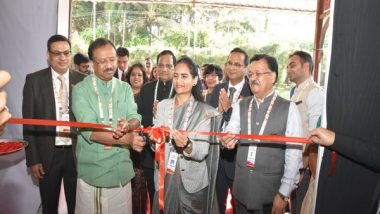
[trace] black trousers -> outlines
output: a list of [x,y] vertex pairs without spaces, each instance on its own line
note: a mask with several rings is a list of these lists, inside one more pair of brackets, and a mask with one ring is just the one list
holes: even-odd
[[154,175],[154,169],[148,168],[144,168],[143,171],[144,171],[144,175],[146,180],[148,192],[149,194],[150,206],[150,210],[152,210],[153,206],[153,201],[155,192]]
[[298,188],[294,190],[293,191],[291,195],[291,213],[296,214],[300,214],[303,201],[308,189],[310,181],[311,176],[311,172],[309,169],[304,172],[303,177],[299,184],[298,183]]
[[69,214],[74,214],[75,208],[76,192],[77,174],[74,161],[73,150],[70,148],[63,149],[61,148],[55,148],[52,163],[48,173],[45,174],[43,178],[39,180],[39,186],[43,211],[44,214],[53,214],[58,213],[59,198],[60,193],[62,178],[64,183],[64,188],[68,211]]
[[[224,166],[226,160],[220,159],[219,161],[217,174],[215,187],[216,195],[220,213],[225,213],[226,209],[226,205],[228,194],[228,189],[232,190],[233,183],[233,179],[229,178],[226,173],[226,170]],[[234,208],[234,204],[233,206],[234,200],[231,200],[232,206]],[[235,209],[234,209],[234,213],[235,213]]]
[[235,209],[236,213],[241,214],[271,214],[272,208],[272,204],[270,204],[265,206],[264,205],[262,210],[248,210],[246,206],[238,201],[239,200],[234,200]]

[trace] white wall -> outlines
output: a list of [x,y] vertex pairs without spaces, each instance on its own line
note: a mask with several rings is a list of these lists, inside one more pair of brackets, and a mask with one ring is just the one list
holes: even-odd
[[[0,1],[0,68],[9,71],[12,76],[12,81],[6,88],[8,95],[8,105],[13,117],[21,117],[22,91],[26,74],[47,67],[46,54],[46,43],[49,37],[57,32],[58,0],[40,0],[36,1],[24,0],[14,0],[10,1]],[[0,214],[23,214],[36,213],[40,202],[40,198],[38,188],[33,182],[27,171],[25,163],[25,153],[22,151],[10,155],[0,156]],[[21,126],[8,125],[6,133],[0,138],[22,138],[22,131]]]

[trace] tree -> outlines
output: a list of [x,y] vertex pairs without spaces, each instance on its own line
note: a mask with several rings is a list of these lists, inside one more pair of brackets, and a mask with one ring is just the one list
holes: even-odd
[[[196,60],[200,64],[209,63],[224,64],[230,50],[235,47],[241,47],[251,56],[256,53],[266,53],[277,58],[279,65],[279,81],[278,86],[289,86],[286,82],[286,63],[288,54],[294,49],[313,50],[313,36],[302,35],[301,39],[282,39],[287,35],[293,35],[301,27],[297,26],[305,19],[305,14],[286,11],[274,11],[239,8],[224,8],[198,5],[194,7],[190,4],[143,3],[107,2],[96,2],[96,10],[93,14],[93,3],[73,0],[72,13],[72,28],[73,50],[87,50],[86,46],[93,38],[93,32],[99,37],[109,38],[117,46],[124,46],[130,48],[132,61],[138,60],[142,61],[147,56],[155,58],[156,54],[164,49],[170,49],[179,55],[188,55]],[[292,25],[285,31],[271,30],[275,24],[277,28],[290,23],[297,23],[297,25]],[[96,15],[95,26],[93,30],[93,15]],[[302,18],[288,21],[293,16]],[[305,27],[314,27],[308,23]],[[276,17],[280,19],[272,20]]]

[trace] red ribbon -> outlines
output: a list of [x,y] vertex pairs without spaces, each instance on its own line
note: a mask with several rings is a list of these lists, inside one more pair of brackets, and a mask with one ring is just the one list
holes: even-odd
[[[233,134],[236,138],[241,139],[261,140],[262,141],[276,142],[283,143],[288,142],[306,144],[312,144],[313,142],[306,138],[296,137],[289,137],[274,135],[266,135],[246,134]],[[204,135],[222,137],[231,134],[231,133],[212,132],[200,131],[191,131],[177,130],[184,134],[193,134]],[[137,130],[142,131],[145,133],[149,134],[150,130],[158,129],[162,130],[165,134],[167,137],[170,133],[170,129],[166,126],[162,126],[158,127],[151,127],[140,129]]]
[[115,128],[112,127],[107,125],[94,123],[85,123],[81,122],[65,121],[50,120],[42,119],[32,119],[14,118],[10,118],[8,122],[6,123],[13,124],[36,125],[41,126],[66,126],[79,128],[98,129],[106,130],[111,131]]
[[[166,137],[168,137],[170,133],[170,129],[164,125],[160,127],[156,127],[138,128],[133,131],[141,131],[147,134],[151,134],[151,139],[157,144],[156,149],[155,156],[155,160],[159,162],[159,206],[160,210],[164,211],[164,192],[165,160],[165,143]],[[60,121],[40,119],[31,119],[11,118],[7,123],[14,124],[34,125],[45,126],[67,126],[79,128],[98,129],[110,131],[115,129],[111,126],[102,124],[88,123],[77,122],[67,121]],[[282,142],[280,143],[289,142],[305,144],[311,144],[312,142],[306,138],[292,137],[287,137],[275,135],[266,135],[244,134],[234,134],[236,138],[241,139],[252,139],[264,141],[275,142]],[[213,136],[222,137],[231,133],[210,132],[200,131],[188,131],[178,130],[185,134],[193,134]]]
[[153,140],[156,144],[155,156],[155,160],[159,163],[159,188],[158,192],[159,208],[160,210],[164,211],[164,187],[165,167],[165,145],[166,137],[170,136],[169,135],[169,132],[165,131],[161,128],[155,128],[150,127],[140,130],[147,134],[151,133],[151,140]]
[[[8,122],[10,124],[38,125],[39,126],[66,126],[79,128],[96,129],[106,130],[109,131],[113,131],[114,127],[107,125],[94,123],[90,123],[67,121],[63,121],[40,119],[32,119],[14,118],[10,118]],[[289,137],[274,135],[266,135],[244,134],[233,134],[239,139],[252,139],[264,141],[279,142],[290,142],[306,144],[310,144],[312,143],[309,139],[305,138],[295,137]],[[148,134],[153,129],[157,136],[163,134],[158,134],[157,129],[160,129],[166,135],[170,134],[170,129],[165,126],[157,127],[138,128],[133,131],[142,131]],[[230,134],[228,133],[215,132],[195,131],[184,131],[178,130],[185,134],[193,134],[215,136],[220,137]]]
[[[159,127],[150,127],[142,129],[139,129],[139,131],[142,131],[147,134],[151,133],[151,139],[156,142],[157,146],[156,145],[155,159],[159,164],[159,188],[158,192],[159,196],[159,209],[164,211],[164,191],[165,161],[165,143],[166,137],[170,136],[170,131],[169,127],[165,126]],[[311,141],[305,138],[291,137],[287,137],[272,135],[261,135],[235,134],[235,137],[241,139],[258,139],[264,141],[287,142],[293,142],[307,144],[313,143]],[[187,131],[181,130],[179,131],[185,134],[196,134],[203,135],[216,136],[221,137],[227,135],[228,133],[211,132],[197,131]]]

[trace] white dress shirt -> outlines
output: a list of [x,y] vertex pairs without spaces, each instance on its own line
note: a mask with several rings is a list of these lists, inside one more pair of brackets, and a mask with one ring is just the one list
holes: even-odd
[[[118,74],[118,79],[121,80],[122,80],[123,72],[123,71],[118,68],[117,70]],[[127,68],[125,72],[124,70],[124,75],[126,79],[126,74],[128,69]]]
[[228,90],[232,87],[236,89],[236,90],[233,97],[232,102],[232,106],[234,109],[235,104],[238,103],[240,94],[244,85],[245,81],[244,77],[243,80],[237,84],[233,86],[230,81],[228,85],[227,93],[228,97],[230,94],[230,90]]
[[[290,196],[291,191],[295,188],[295,184],[298,183],[299,177],[299,170],[302,166],[302,145],[297,144],[295,145],[291,142],[287,142],[287,146],[285,152],[285,165],[284,172],[279,190],[280,193],[286,196]],[[297,106],[291,102],[289,108],[287,125],[285,135],[292,137],[303,137],[303,132],[301,118]],[[231,118],[226,128],[226,132],[236,133],[240,133],[240,105],[238,104],[234,106],[232,113]],[[267,96],[269,96],[273,93],[271,93]]]
[[[55,106],[56,118],[57,120],[61,120],[60,109],[60,105],[61,105],[59,101],[59,91],[61,86],[61,82],[58,78],[60,75],[52,68],[51,67],[52,73],[52,78],[54,94],[55,102]],[[64,137],[60,137],[58,135],[55,139],[55,145],[72,145],[71,138],[68,139],[70,140],[63,141],[62,138]],[[69,93],[70,89],[69,84],[69,70],[63,74],[65,81],[65,85],[67,93],[67,100],[69,100]],[[58,125],[56,128],[57,133],[59,132],[60,128]],[[67,104],[69,105],[69,101]]]

